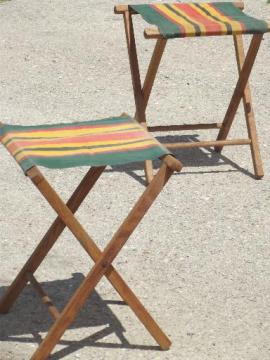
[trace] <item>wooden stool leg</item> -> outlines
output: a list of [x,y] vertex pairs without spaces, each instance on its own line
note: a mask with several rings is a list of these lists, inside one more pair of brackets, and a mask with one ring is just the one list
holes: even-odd
[[143,96],[142,91],[141,81],[138,61],[136,45],[134,34],[134,30],[133,26],[132,17],[128,10],[124,14],[124,20],[126,37],[130,66],[134,95],[135,104],[136,110],[136,120],[146,126],[145,109]]
[[[48,253],[63,231],[66,227],[60,217],[56,219],[47,232],[36,249],[31,256],[15,279],[0,302],[0,313],[7,313],[26,285],[28,281],[28,273],[34,274],[37,269]],[[94,167],[89,170],[67,203],[67,206],[73,214],[75,213],[102,173],[105,167],[94,168]]]
[[99,252],[89,236],[82,227],[70,211],[53,190],[39,171],[35,168],[31,169],[28,173],[33,182],[70,229],[83,246],[91,249],[90,253],[95,253],[98,257],[94,266],[88,275],[72,297],[64,309],[31,359],[34,360],[42,360],[47,358],[67,328],[73,321],[81,308],[102,277],[106,272],[110,273],[115,271],[111,264],[146,213],[166,183],[173,172],[173,170],[164,163],[158,173],[142,195],[105,249],[103,253]]
[[[242,68],[240,74],[235,90],[228,108],[221,128],[218,135],[217,140],[224,140],[226,139],[232,125],[234,119],[241,100],[248,82],[249,77],[255,61],[263,36],[262,34],[254,34],[249,49]],[[215,149],[217,152],[221,152],[224,146],[216,146]]]
[[149,184],[152,180],[154,176],[153,164],[152,160],[146,160],[144,165],[144,169],[145,173],[146,183]]
[[142,93],[144,101],[144,110],[145,112],[148,104],[148,103],[156,77],[165,48],[167,43],[167,39],[158,39],[155,46],[148,68],[144,82],[142,90]]
[[[254,113],[252,105],[251,94],[249,83],[248,82],[244,91],[243,102],[245,115],[249,137],[251,141],[250,145],[255,175],[256,179],[261,179],[264,175],[263,167],[260,152],[257,133]],[[240,74],[243,67],[244,62],[245,58],[245,53],[244,48],[243,39],[242,35],[234,35],[234,42],[237,62],[239,74]]]
[[[135,106],[136,108],[135,117],[138,122],[144,125],[147,130],[146,115],[146,110],[148,102],[156,76],[160,63],[165,47],[166,43],[166,39],[158,39],[149,65],[143,88],[142,89],[141,81],[140,72],[137,53],[136,44],[132,19],[131,13],[128,10],[123,13],[129,59],[134,94]],[[146,180],[148,184],[154,177],[153,168],[152,161],[149,160],[145,162],[145,170]]]
[[[142,124],[147,129],[146,118],[144,108],[144,102],[142,94],[141,85],[141,81],[138,62],[137,53],[132,20],[131,14],[128,11],[124,13],[124,19],[126,36],[130,65],[131,74],[133,87],[135,104],[136,110],[136,114],[135,116],[137,121]],[[147,183],[150,183],[153,177],[153,168],[152,161],[147,160],[144,166],[145,174]]]
[[[152,89],[156,76],[160,63],[162,56],[164,52],[167,41],[166,39],[158,39],[148,68],[143,87],[142,91],[142,95],[144,100],[144,113],[145,113]],[[152,161],[146,161],[145,166],[146,181],[149,183],[152,181],[154,175],[153,174],[153,168]],[[138,117],[137,110],[135,115],[136,119]]]

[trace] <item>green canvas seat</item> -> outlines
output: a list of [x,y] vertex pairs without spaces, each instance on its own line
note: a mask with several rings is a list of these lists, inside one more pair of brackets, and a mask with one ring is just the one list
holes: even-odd
[[33,126],[3,125],[0,129],[0,140],[12,155],[25,172],[35,165],[38,165],[50,168],[64,168],[80,166],[93,166],[114,165],[156,159],[169,154],[168,150],[163,146],[140,125],[129,116],[120,116],[99,120],[79,122]]
[[201,3],[162,3],[135,5],[130,5],[130,8],[140,15],[149,23],[157,26],[161,34],[166,38],[173,38],[199,36],[249,34],[264,33],[270,31],[266,22],[247,15],[242,11],[232,2],[217,2],[209,3],[203,2]]

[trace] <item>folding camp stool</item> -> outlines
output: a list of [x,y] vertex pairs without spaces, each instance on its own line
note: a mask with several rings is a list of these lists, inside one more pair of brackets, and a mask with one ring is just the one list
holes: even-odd
[[[56,212],[58,216],[42,240],[9,288],[0,302],[0,313],[7,313],[29,280],[33,285],[54,318],[55,322],[31,359],[39,360],[47,358],[65,331],[73,321],[83,305],[101,279],[105,275],[125,302],[128,304],[162,349],[169,349],[170,341],[144,307],[113,266],[112,263],[128,239],[148,210],[174,171],[181,171],[181,164],[175,158],[136,121],[124,115],[119,117],[77,123],[33,126],[0,125],[0,137],[1,141],[36,187]],[[162,159],[163,163],[158,172],[103,251],[101,251],[79,222],[74,215],[82,202],[93,187],[107,165],[117,165],[140,161],[153,160],[158,158]],[[39,284],[34,275],[41,263],[63,231],[67,226],[93,260],[95,264],[91,270],[62,311],[58,311]],[[61,199],[39,170],[38,166],[43,166],[49,168],[66,168],[92,165],[66,205]]]
[[[245,15],[242,11],[244,7],[243,3],[216,2],[212,3],[162,3],[138,5],[115,5],[115,13],[123,15],[133,86],[136,109],[136,119],[146,127],[146,108],[163,53],[168,39],[199,36],[228,35],[233,35],[239,74],[239,78],[224,119],[222,123],[173,125],[163,126],[148,126],[148,130],[153,132],[187,130],[210,129],[220,129],[216,141],[202,141],[187,143],[170,143],[164,144],[169,148],[214,147],[217,152],[221,152],[223,146],[232,145],[250,145],[254,168],[255,176],[258,180],[264,175],[258,142],[254,114],[251,101],[251,95],[248,80],[264,34],[270,31],[270,24]],[[157,39],[156,43],[143,86],[141,83],[132,18],[133,14],[139,14],[149,23],[157,27],[144,30],[145,39]],[[243,99],[248,135],[248,139],[226,139],[231,127],[240,103]],[[242,34],[254,34],[246,57],[245,57]],[[151,181],[153,174],[152,161],[147,161],[145,165],[147,179]]]

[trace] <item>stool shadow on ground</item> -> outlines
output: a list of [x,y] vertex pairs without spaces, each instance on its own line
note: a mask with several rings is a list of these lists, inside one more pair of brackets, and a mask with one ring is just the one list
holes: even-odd
[[[189,148],[187,149],[172,149],[171,151],[175,156],[178,159],[183,163],[184,167],[183,171],[179,175],[197,174],[240,172],[250,177],[255,179],[255,176],[249,171],[243,168],[222,154],[218,153],[212,148]],[[145,185],[146,183],[144,179],[139,175],[135,173],[138,171],[142,171],[143,169],[142,163],[132,163],[125,166],[111,166],[113,167],[106,172],[125,172],[136,180]],[[198,134],[192,134],[190,135],[176,135],[156,136],[156,139],[161,143],[176,143],[181,142],[185,143],[198,142],[200,141]],[[225,170],[209,170],[189,171],[185,171],[185,167],[192,167],[196,168],[205,167],[221,167],[228,164],[233,169]],[[156,161],[154,163],[154,169],[158,169],[160,164]]]
[[[85,328],[89,329],[90,336],[78,341],[66,340],[60,340],[58,344],[66,346],[50,356],[50,359],[57,360],[87,346],[106,348],[119,348],[149,350],[161,350],[158,346],[137,345],[130,344],[124,335],[125,329],[108,305],[127,305],[122,301],[111,301],[103,300],[95,290],[69,329],[76,329]],[[0,341],[14,342],[35,343],[39,344],[42,340],[40,333],[48,332],[54,321],[49,314],[31,285],[28,285],[16,302],[8,314],[0,315]],[[42,283],[42,287],[52,300],[54,304],[59,310],[63,308],[68,300],[83,280],[84,276],[80,273],[76,273],[69,279],[52,281]],[[119,341],[114,343],[101,340],[111,334],[115,335]],[[8,287],[0,287],[0,296],[1,298]],[[104,326],[94,333],[92,328]]]

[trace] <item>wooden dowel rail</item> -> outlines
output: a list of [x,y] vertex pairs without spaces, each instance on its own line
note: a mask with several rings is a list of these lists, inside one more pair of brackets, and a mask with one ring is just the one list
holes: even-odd
[[33,287],[34,288],[41,299],[44,305],[46,305],[46,306],[48,310],[51,315],[55,320],[59,318],[60,314],[60,313],[58,310],[55,306],[50,298],[43,289],[40,284],[36,279],[32,273],[28,272],[27,275],[27,277]]
[[186,142],[174,143],[164,143],[163,145],[170,149],[179,148],[198,148],[203,147],[222,146],[246,145],[250,145],[251,141],[250,139],[237,139],[233,140],[227,140],[217,141],[219,140],[211,141],[203,141],[184,143]]
[[214,129],[219,129],[222,127],[222,123],[206,123],[204,124],[191,124],[173,125],[149,126],[147,127],[148,131],[153,132],[171,131],[192,130]]

